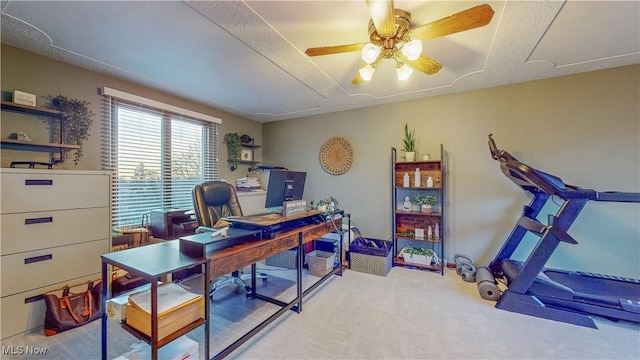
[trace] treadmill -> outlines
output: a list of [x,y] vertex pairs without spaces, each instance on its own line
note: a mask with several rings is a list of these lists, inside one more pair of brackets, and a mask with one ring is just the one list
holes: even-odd
[[[600,192],[564,183],[560,178],[533,168],[519,161],[507,152],[498,149],[491,135],[489,135],[489,146],[493,159],[497,160],[503,173],[516,184],[534,196],[523,212],[505,243],[489,267],[494,277],[506,279],[508,288],[501,296],[496,304],[497,308],[529,315],[594,328],[598,328],[590,315],[597,315],[613,320],[625,320],[640,323],[640,280],[600,274],[549,269],[545,265],[557,247],[562,242],[577,245],[577,241],[567,232],[587,202],[594,201],[640,203],[640,193],[612,192]],[[533,233],[540,238],[534,249],[524,262],[517,261],[510,259],[526,233]],[[552,196],[562,199],[563,202],[556,214],[548,214],[548,224],[544,225],[536,219],[543,207]]]

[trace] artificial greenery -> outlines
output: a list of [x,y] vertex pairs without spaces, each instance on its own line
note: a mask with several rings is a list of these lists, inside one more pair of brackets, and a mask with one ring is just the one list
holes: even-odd
[[422,255],[428,257],[434,257],[436,256],[435,252],[431,249],[421,248],[423,247],[417,248],[416,248],[412,246],[406,246],[408,247],[404,247],[402,251],[407,254],[411,255]]
[[[62,113],[62,131],[63,137],[62,142],[79,146],[75,153],[74,164],[77,165],[79,161],[83,156],[83,143],[89,138],[91,128],[93,124],[93,118],[94,114],[89,108],[89,102],[82,100],[68,98],[62,95],[58,95],[51,98],[51,102],[52,108]],[[61,125],[59,123],[53,126],[54,128]],[[66,152],[64,156],[66,157]]]
[[404,145],[404,151],[407,152],[415,152],[415,139],[414,132],[415,134],[415,129],[409,131],[408,126],[408,124],[405,124],[404,133],[404,137],[403,141]]
[[423,205],[430,205],[432,206],[436,204],[436,197],[432,195],[428,195],[424,193],[420,193],[415,196],[415,200],[418,204]]
[[227,133],[224,137],[224,141],[227,145],[229,153],[229,158],[235,160],[239,160],[241,156],[241,151],[242,147],[241,142],[241,136],[236,133]]
[[[330,214],[336,213],[334,212],[339,209],[338,206],[338,201],[335,197],[331,196],[327,199],[322,199],[318,200],[318,205],[316,206],[326,206],[326,208],[325,213]],[[332,208],[331,203],[333,203],[333,207]]]
[[331,196],[327,199],[322,199],[318,200],[318,205],[330,205],[332,201],[333,202],[335,207],[338,208],[338,201],[335,197]]

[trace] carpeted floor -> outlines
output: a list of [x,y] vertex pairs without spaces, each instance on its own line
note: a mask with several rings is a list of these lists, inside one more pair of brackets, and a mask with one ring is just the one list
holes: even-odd
[[[451,269],[444,275],[403,268],[393,268],[387,278],[347,270],[342,277],[336,276],[305,299],[302,313],[289,312],[231,354],[228,358],[249,359],[640,359],[640,324],[596,319],[599,329],[591,329],[494,309],[494,303],[480,298],[475,284],[463,282]],[[100,359],[100,320],[82,327],[47,338],[40,332],[13,337],[2,341],[3,350],[2,359],[22,358],[41,359]],[[246,298],[241,289],[228,286],[218,290],[212,305],[211,339],[212,355],[277,310],[275,305]],[[291,280],[292,272],[272,268],[268,282],[259,284],[260,291],[285,301],[292,299],[295,291]],[[113,321],[109,321],[109,358],[114,358],[127,351],[136,340]],[[11,345],[25,349],[30,346],[47,349],[45,355],[20,356],[8,354],[7,349]],[[189,337],[201,343],[203,332],[201,328],[189,333]],[[199,278],[182,283],[194,291],[199,290]],[[316,279],[305,275],[305,285]]]

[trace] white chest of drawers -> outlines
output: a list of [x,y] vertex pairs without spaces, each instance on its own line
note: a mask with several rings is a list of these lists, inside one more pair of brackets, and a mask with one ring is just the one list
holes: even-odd
[[0,278],[0,314],[2,319],[1,334],[5,338],[43,326],[45,307],[41,295],[46,292],[100,278],[101,264],[100,255],[109,252],[111,239],[110,176],[109,172],[24,169],[5,169],[0,169]]

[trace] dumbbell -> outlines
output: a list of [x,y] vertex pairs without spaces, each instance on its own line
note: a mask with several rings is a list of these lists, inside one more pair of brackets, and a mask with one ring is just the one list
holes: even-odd
[[456,264],[456,273],[462,277],[463,281],[470,282],[475,282],[475,278],[476,270],[473,259],[467,256],[459,254],[454,255],[454,260]]

